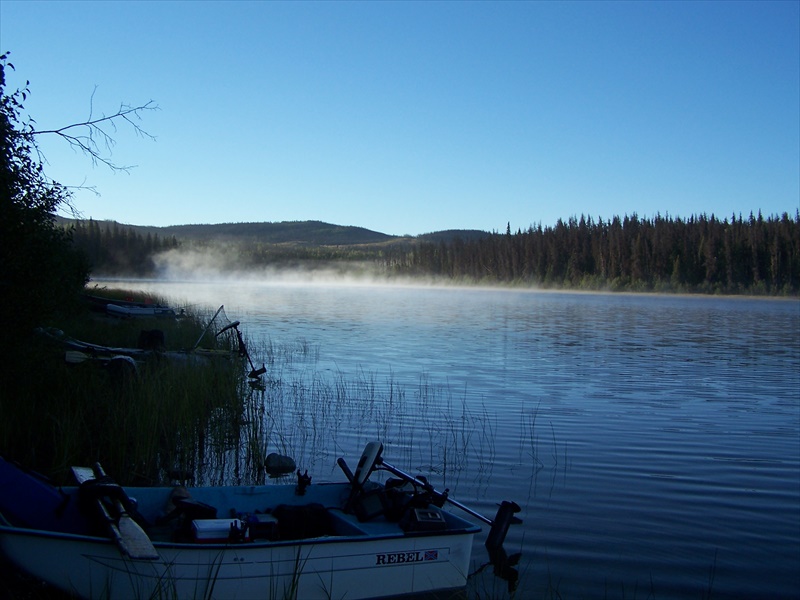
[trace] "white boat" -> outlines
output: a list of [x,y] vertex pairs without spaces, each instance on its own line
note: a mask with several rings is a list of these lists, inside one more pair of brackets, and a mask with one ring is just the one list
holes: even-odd
[[[105,478],[98,464],[95,469],[100,478],[86,478],[86,469],[73,469],[85,482],[77,487],[58,489],[0,460],[0,511],[3,517],[0,529],[0,550],[20,569],[68,593],[85,598],[246,598],[348,599],[383,598],[459,590],[466,586],[474,537],[482,528],[443,507],[447,502],[494,526],[489,536],[500,545],[518,507],[505,501],[493,522],[433,489],[426,481],[410,476],[382,460],[382,444],[369,443],[353,475],[341,458],[339,462],[349,481],[311,484],[307,475],[298,475],[298,483],[255,486],[184,488],[159,487],[122,489]],[[380,484],[367,480],[375,468],[387,470],[399,477]]]
[[168,318],[174,318],[178,315],[172,308],[161,306],[151,306],[125,305],[109,303],[106,306],[106,311],[109,315],[122,318],[145,317]]

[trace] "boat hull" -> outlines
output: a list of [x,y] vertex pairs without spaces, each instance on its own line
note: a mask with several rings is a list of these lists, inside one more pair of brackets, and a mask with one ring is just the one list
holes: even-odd
[[[22,570],[72,595],[87,598],[239,598],[358,599],[419,594],[465,588],[473,539],[481,528],[450,512],[429,506],[421,515],[435,518],[404,525],[379,515],[364,519],[346,508],[352,491],[349,483],[316,483],[299,492],[296,485],[235,486],[188,488],[127,488],[141,518],[148,523],[148,534],[158,557],[154,560],[133,560],[105,533],[92,531],[81,505],[81,487],[55,488],[0,461],[0,482],[11,484],[17,493],[0,497],[0,507],[5,521],[0,528],[0,551]],[[201,537],[199,529],[188,531],[182,525],[190,522],[168,517],[177,491],[185,492],[195,505],[214,513],[191,518],[192,527],[202,524],[221,536]],[[242,541],[230,542],[228,522],[235,516],[250,523],[264,521],[267,528],[251,527],[251,535]],[[384,490],[377,483],[372,491]]]
[[154,561],[134,560],[125,557],[112,541],[86,536],[55,533],[11,527],[0,527],[0,549],[14,563],[27,572],[69,593],[86,598],[130,598],[153,597],[188,598],[289,598],[316,599],[345,598],[349,600],[417,594],[464,588],[466,583],[474,530],[435,535],[392,536],[364,539],[357,537],[325,537],[293,543],[187,544],[155,543],[160,558]]
[[154,306],[127,306],[110,303],[106,305],[106,312],[111,316],[123,318],[144,317],[167,318],[175,318],[176,314],[174,310],[168,307]]

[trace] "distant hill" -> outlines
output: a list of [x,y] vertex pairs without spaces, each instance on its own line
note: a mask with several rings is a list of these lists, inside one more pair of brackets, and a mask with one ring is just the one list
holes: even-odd
[[298,221],[294,222],[231,223],[208,225],[184,225],[159,228],[160,234],[184,239],[253,242],[277,244],[325,245],[347,245],[383,243],[397,238],[392,236],[359,227],[334,225],[318,221]]
[[[254,223],[193,224],[158,227],[123,224],[113,221],[95,221],[103,229],[121,228],[131,230],[143,236],[150,234],[165,238],[174,237],[179,240],[194,241],[211,241],[313,246],[382,245],[410,243],[417,241],[433,242],[450,241],[456,238],[469,241],[488,236],[488,232],[476,230],[449,230],[429,233],[414,237],[393,236],[360,227],[336,225],[318,221],[264,222]],[[75,223],[73,219],[58,217],[57,221],[65,226]]]
[[481,230],[444,230],[442,231],[429,233],[416,236],[416,240],[435,243],[442,242],[449,242],[457,238],[463,241],[472,241],[484,238],[491,234]]

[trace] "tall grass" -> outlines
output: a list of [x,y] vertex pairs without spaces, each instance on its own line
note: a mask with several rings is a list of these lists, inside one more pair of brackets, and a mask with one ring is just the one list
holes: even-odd
[[[488,485],[495,458],[493,436],[498,426],[486,410],[474,411],[459,397],[423,378],[417,387],[409,390],[390,376],[383,378],[360,370],[358,374],[303,372],[291,378],[273,379],[260,389],[251,390],[245,404],[239,438],[224,445],[220,437],[215,447],[207,447],[198,482],[208,484],[255,484],[267,481],[263,468],[265,456],[272,451],[291,456],[302,470],[307,469],[318,480],[341,480],[343,476],[336,463],[337,458],[344,456],[352,465],[358,457],[359,450],[369,441],[378,440],[384,444],[384,454],[402,468],[433,476],[437,487],[458,490],[461,477],[468,476],[470,485],[481,487]],[[435,394],[441,398],[438,403],[430,400]]]
[[[167,480],[175,473],[191,473],[197,468],[198,446],[202,444],[211,424],[235,426],[237,417],[225,418],[220,415],[239,415],[243,407],[241,390],[245,377],[244,366],[238,358],[189,361],[175,361],[154,357],[138,367],[137,371],[111,368],[88,356],[77,364],[67,364],[63,346],[43,337],[34,337],[24,345],[25,359],[10,393],[2,395],[0,402],[3,418],[0,422],[0,449],[4,456],[63,480],[67,479],[70,466],[100,461],[108,473],[124,484],[146,484]],[[117,320],[88,313],[65,324],[64,331],[72,337],[101,345],[136,347],[141,329],[159,329],[164,331],[168,349],[190,349],[200,337],[211,315],[201,314],[175,320]],[[212,334],[202,345],[215,340]]]

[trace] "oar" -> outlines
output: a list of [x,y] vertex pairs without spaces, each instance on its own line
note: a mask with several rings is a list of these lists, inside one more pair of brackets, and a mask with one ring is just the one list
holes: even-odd
[[[149,560],[157,560],[160,556],[146,533],[130,515],[119,497],[114,497],[113,503],[118,513],[116,528],[121,539],[118,543],[123,551],[132,559]],[[95,475],[100,478],[107,478],[99,462],[94,465]],[[104,504],[99,500],[99,504]]]
[[453,505],[485,523],[491,527],[490,532],[485,543],[490,552],[500,548],[506,536],[508,529],[512,523],[521,523],[521,520],[513,515],[521,510],[517,503],[506,501],[501,503],[494,521],[488,518],[459,502],[450,498],[446,492],[442,493],[435,490],[431,484],[402,471],[378,457],[376,463],[380,468],[384,469],[416,486],[421,487],[434,496]]
[[[100,489],[94,490],[87,488],[87,494],[93,502],[111,537],[122,553],[135,560],[156,560],[160,558],[158,553],[148,536],[130,515],[119,497],[125,493],[120,487],[112,483],[105,483],[101,481],[97,484]],[[96,463],[93,470],[87,468],[73,467],[72,471],[77,481],[82,484],[91,480],[108,479],[99,463]],[[105,496],[109,499],[118,513],[116,517],[112,516],[103,499]],[[102,486],[107,486],[107,493],[101,496]],[[93,492],[97,492],[97,497],[91,498]]]

